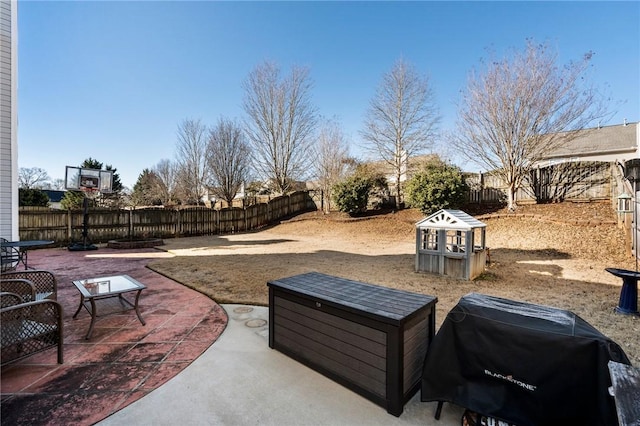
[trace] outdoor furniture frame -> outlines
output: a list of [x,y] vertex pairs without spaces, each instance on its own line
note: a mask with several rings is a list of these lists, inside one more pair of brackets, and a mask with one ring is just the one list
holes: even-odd
[[[110,276],[72,281],[80,293],[80,303],[75,313],[72,318],[75,319],[83,307],[91,314],[91,322],[85,339],[90,339],[98,316],[96,301],[107,301],[104,299],[109,299],[116,298],[119,306],[116,310],[102,312],[101,315],[106,315],[118,312],[123,312],[123,309],[127,307],[135,311],[138,318],[142,325],[146,325],[139,309],[139,300],[141,293],[146,287],[145,285],[127,275]],[[136,292],[134,304],[132,303],[122,295],[133,292]]]
[[57,346],[57,363],[63,364],[63,309],[58,302],[51,300],[43,300],[24,303],[19,303],[22,299],[20,295],[8,292],[0,292],[0,321],[1,361],[2,365],[14,362],[34,354],[48,349]]
[[2,279],[0,282],[0,292],[4,292],[14,294],[21,298],[19,303],[25,303],[36,300],[36,294],[35,285],[31,281],[23,279]]
[[5,238],[2,242],[3,249],[8,248],[13,249],[12,255],[17,255],[17,263],[9,269],[16,269],[20,262],[24,265],[24,269],[30,269],[28,265],[28,254],[29,250],[54,244],[54,240],[30,240],[8,241]]
[[15,248],[4,244],[9,241],[4,238],[0,238],[0,255],[1,271],[3,272],[13,270],[16,268],[20,261],[20,255],[19,251]]
[[55,276],[52,272],[44,270],[25,270],[23,271],[16,271],[4,272],[0,278],[2,291],[8,291],[20,294],[25,297],[24,293],[10,288],[9,286],[11,285],[15,286],[16,280],[26,280],[33,284],[34,291],[34,295],[33,299],[23,301],[33,301],[49,299],[52,300],[57,300],[57,280]]

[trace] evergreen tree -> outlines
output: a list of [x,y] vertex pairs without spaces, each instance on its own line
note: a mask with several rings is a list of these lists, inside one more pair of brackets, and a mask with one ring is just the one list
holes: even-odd
[[19,206],[30,206],[49,207],[49,198],[43,190],[35,188],[19,188]]
[[137,206],[162,205],[162,198],[159,192],[160,185],[161,183],[157,175],[152,171],[148,169],[144,169],[142,173],[140,174],[131,194],[131,203]]
[[92,195],[88,198],[94,199],[96,203],[103,207],[119,207],[122,203],[122,193],[124,188],[121,182],[117,169],[110,165],[103,166],[103,163],[90,157],[83,161],[83,163],[79,166],[82,168],[98,170],[112,171],[112,193],[102,193],[97,196]]

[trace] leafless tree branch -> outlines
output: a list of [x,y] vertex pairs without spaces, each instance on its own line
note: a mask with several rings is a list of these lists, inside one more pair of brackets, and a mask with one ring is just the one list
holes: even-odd
[[607,115],[605,101],[585,78],[593,53],[588,53],[579,61],[559,67],[557,53],[551,51],[547,44],[536,44],[529,39],[523,52],[514,51],[510,57],[501,60],[491,59],[483,73],[471,72],[459,109],[457,128],[449,140],[459,153],[468,160],[500,175],[508,185],[509,208],[514,209],[516,204],[515,195],[533,165],[542,160],[551,152],[575,137],[577,132]]
[[42,189],[48,184],[50,179],[47,172],[43,169],[38,167],[28,168],[20,167],[18,171],[18,179],[19,187],[26,189],[38,188]]
[[164,205],[171,205],[176,201],[177,173],[178,175],[177,164],[167,159],[164,159],[154,166],[152,170],[155,174],[157,178],[158,190],[158,195]]
[[371,101],[364,123],[364,128],[361,133],[363,138],[367,143],[367,148],[392,167],[395,175],[397,207],[401,202],[402,192],[401,179],[409,158],[424,153],[432,146],[439,120],[438,109],[434,101],[434,95],[427,77],[420,75],[414,67],[401,59],[397,62],[389,73],[384,74],[375,96]]
[[252,71],[244,83],[245,95],[243,106],[247,115],[246,130],[252,150],[253,167],[260,178],[269,180],[277,193],[287,193],[295,179],[304,179],[309,169],[310,161],[309,149],[317,120],[316,108],[311,104],[311,84],[308,68],[293,67],[289,76],[282,77],[278,66],[270,62],[264,62]]
[[325,211],[329,212],[331,208],[332,192],[332,187],[338,182],[343,179],[351,168],[354,162],[349,157],[349,150],[347,141],[343,132],[338,123],[333,120],[327,120],[322,123],[314,151],[314,168],[317,181],[323,195],[323,206]]
[[177,149],[176,158],[179,169],[178,177],[179,185],[187,198],[188,202],[192,202],[199,203],[206,192],[205,184],[208,178],[209,172],[206,161],[206,151],[208,142],[206,133],[207,131],[206,127],[200,120],[186,119],[178,125],[177,138]]
[[207,154],[207,162],[211,173],[209,182],[215,195],[223,199],[231,206],[234,199],[247,179],[250,165],[250,148],[245,139],[242,128],[235,122],[221,117],[214,128],[210,130]]

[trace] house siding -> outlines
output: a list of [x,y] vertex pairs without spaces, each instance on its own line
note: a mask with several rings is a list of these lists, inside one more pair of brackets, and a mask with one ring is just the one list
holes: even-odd
[[18,220],[17,145],[17,1],[0,0],[0,236],[11,240],[18,239]]

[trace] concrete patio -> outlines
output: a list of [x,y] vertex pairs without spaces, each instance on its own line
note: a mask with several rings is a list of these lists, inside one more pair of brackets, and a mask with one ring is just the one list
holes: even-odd
[[[1,416],[3,425],[90,424],[111,425],[130,424],[243,425],[247,424],[300,425],[459,425],[462,414],[461,408],[446,403],[440,420],[434,420],[435,403],[421,403],[417,393],[399,418],[390,415],[384,409],[299,363],[268,347],[268,307],[229,305],[220,306],[210,299],[144,267],[150,259],[173,255],[156,249],[118,250],[102,248],[96,251],[70,252],[63,248],[35,250],[29,257],[30,266],[51,270],[58,276],[58,299],[63,306],[65,319],[65,363],[61,365],[55,363],[55,348],[1,368]],[[75,321],[71,317],[78,306],[79,294],[71,282],[76,279],[117,274],[129,274],[147,286],[142,294],[140,306],[147,325],[142,326],[132,311],[98,318],[92,339],[84,339],[89,323],[89,314],[83,310]]]
[[463,410],[451,404],[445,404],[439,421],[434,419],[436,403],[421,403],[419,392],[409,401],[400,417],[395,417],[368,400],[299,363],[268,347],[268,307],[222,305],[229,316],[229,323],[223,334],[209,349],[178,375],[148,395],[100,422],[100,426],[139,425],[326,425],[417,425],[450,426],[459,425]]

